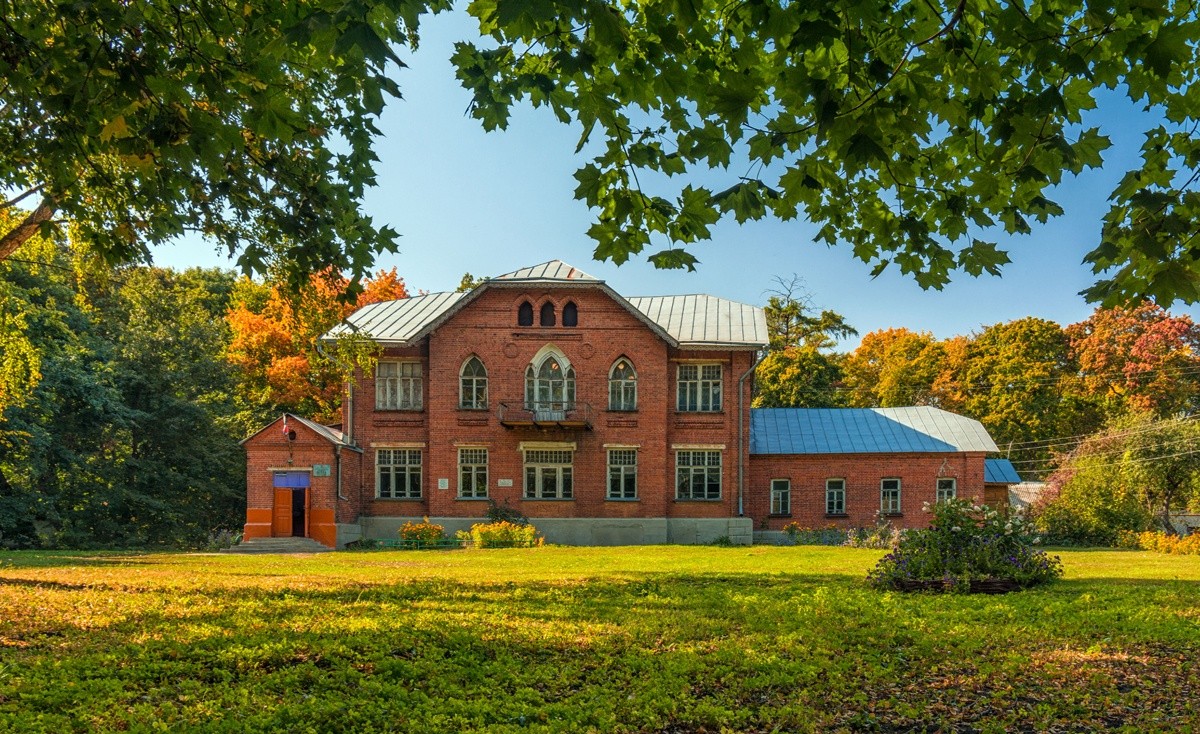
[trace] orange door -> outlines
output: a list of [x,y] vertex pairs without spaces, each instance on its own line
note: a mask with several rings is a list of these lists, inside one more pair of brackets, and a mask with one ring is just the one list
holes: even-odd
[[287,537],[292,535],[292,489],[276,487],[275,492],[272,535],[276,537]]

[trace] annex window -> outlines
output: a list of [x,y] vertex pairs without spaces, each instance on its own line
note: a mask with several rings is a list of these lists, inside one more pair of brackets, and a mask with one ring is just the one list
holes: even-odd
[[421,449],[378,449],[376,455],[377,497],[385,499],[419,499],[421,495]]
[[420,410],[423,404],[422,367],[419,362],[410,361],[406,362],[378,362],[375,376],[376,388],[376,410]]
[[472,357],[463,365],[460,376],[460,407],[466,409],[483,409],[487,407],[487,388],[488,380],[486,368],[478,357]]
[[526,409],[540,414],[559,413],[574,409],[575,393],[575,373],[568,363],[551,353],[547,353],[539,363],[529,365],[526,371],[526,382],[525,395]]
[[568,302],[563,306],[562,317],[562,325],[565,327],[574,327],[578,326],[578,310],[577,305],[573,302]]
[[897,478],[881,479],[881,487],[880,496],[881,500],[880,509],[883,514],[899,514],[901,511],[901,480]]
[[480,499],[488,497],[488,450],[484,448],[459,448],[458,453],[459,476],[458,497],[469,499]]
[[518,316],[517,320],[519,326],[532,326],[534,314],[532,304],[528,301],[523,301],[518,308]]
[[827,515],[840,515],[845,514],[846,510],[845,499],[845,480],[838,478],[826,479],[825,494],[825,511]]
[[616,411],[632,411],[637,409],[637,378],[636,373],[629,359],[621,358],[611,368],[609,376],[609,410]]
[[566,450],[529,449],[524,452],[524,499],[573,499],[573,451]]
[[770,503],[770,515],[791,515],[790,502],[790,480],[786,479],[773,479],[771,483]]
[[936,485],[936,501],[939,502],[956,498],[956,478],[938,478]]
[[545,302],[540,309],[540,318],[539,320],[540,326],[555,326],[556,323],[555,308],[552,302]]
[[682,450],[676,452],[677,473],[676,486],[676,499],[687,500],[715,500],[721,497],[721,450]]
[[608,449],[608,499],[637,499],[637,450],[632,448],[624,449]]
[[722,366],[718,364],[701,364],[699,365],[679,365],[677,374],[678,380],[678,410],[685,412],[716,412],[721,410],[722,380]]

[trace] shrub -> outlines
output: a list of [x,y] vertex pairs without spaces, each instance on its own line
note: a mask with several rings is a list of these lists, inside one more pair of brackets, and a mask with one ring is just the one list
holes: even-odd
[[1183,555],[1200,555],[1200,533],[1196,533],[1186,536],[1181,536],[1160,531],[1150,531],[1135,534],[1131,533],[1125,534],[1121,537],[1121,546],[1139,548],[1159,553]]
[[882,559],[868,575],[868,582],[878,588],[903,590],[928,589],[967,592],[973,590],[1008,590],[1033,586],[1050,581],[1063,575],[1061,561],[1033,547],[1039,540],[1031,534],[1031,525],[1018,518],[1006,518],[994,510],[959,500],[949,500],[933,505],[931,527],[924,530],[911,530],[903,534],[897,547]]
[[505,521],[486,523],[478,523],[472,526],[469,532],[460,530],[456,537],[462,540],[468,540],[478,548],[494,548],[531,547],[540,546],[543,542],[543,538],[538,535],[535,527],[527,524],[523,525]]
[[444,539],[444,527],[430,522],[426,516],[421,523],[409,522],[404,523],[399,531],[402,547],[409,548],[420,548],[436,546]]
[[217,529],[209,532],[207,540],[204,547],[208,551],[218,551],[234,547],[240,543],[242,536],[241,531],[224,529]]
[[880,549],[896,548],[907,531],[896,528],[886,516],[878,514],[874,528],[857,528],[846,531],[845,545],[849,547]]
[[517,525],[530,525],[529,518],[515,508],[510,507],[505,499],[505,505],[498,505],[494,500],[489,498],[488,501],[488,509],[485,516],[493,523],[505,522]]
[[846,544],[849,532],[830,524],[824,528],[810,528],[801,526],[798,522],[793,522],[783,526],[783,531],[795,545],[807,545],[838,546]]

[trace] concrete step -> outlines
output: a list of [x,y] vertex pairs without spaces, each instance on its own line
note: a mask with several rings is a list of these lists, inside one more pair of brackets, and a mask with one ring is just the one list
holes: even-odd
[[228,553],[253,554],[263,554],[276,553],[280,554],[299,553],[317,553],[328,552],[332,549],[310,538],[294,537],[277,537],[273,538],[255,538],[244,540],[238,545],[222,551]]

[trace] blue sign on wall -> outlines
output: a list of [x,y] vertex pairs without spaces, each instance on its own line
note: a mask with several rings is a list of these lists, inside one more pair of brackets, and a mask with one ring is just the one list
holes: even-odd
[[286,472],[275,472],[273,486],[277,488],[308,488],[310,485],[310,474],[306,471],[290,471]]

